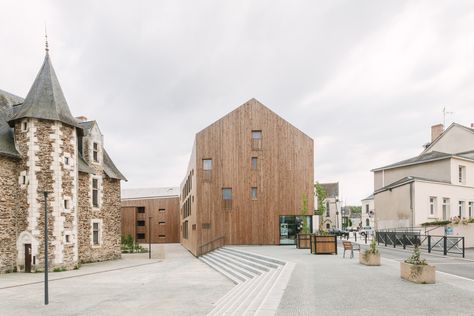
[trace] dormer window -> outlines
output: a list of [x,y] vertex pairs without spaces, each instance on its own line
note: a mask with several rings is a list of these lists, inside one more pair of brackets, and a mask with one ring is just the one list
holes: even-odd
[[99,162],[98,154],[99,148],[98,143],[94,142],[93,145],[93,161],[97,163]]

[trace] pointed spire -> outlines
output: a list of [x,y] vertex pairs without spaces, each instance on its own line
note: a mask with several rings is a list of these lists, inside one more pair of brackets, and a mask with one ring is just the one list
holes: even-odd
[[43,64],[23,103],[14,116],[9,121],[10,126],[13,126],[15,121],[22,118],[35,118],[56,121],[60,121],[71,126],[80,127],[77,121],[72,115],[69,108],[56,75],[50,60],[50,57],[48,53],[48,44],[46,39],[46,53]]
[[48,37],[47,35],[47,31],[46,22],[45,24],[45,48],[46,54],[49,54]]

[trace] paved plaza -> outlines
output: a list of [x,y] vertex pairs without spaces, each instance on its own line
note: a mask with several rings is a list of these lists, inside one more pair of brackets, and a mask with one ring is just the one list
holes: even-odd
[[150,261],[147,254],[124,255],[122,260],[83,265],[79,270],[66,272],[50,273],[50,305],[43,306],[43,283],[25,285],[25,284],[42,281],[44,275],[40,273],[27,274],[21,273],[0,275],[0,315],[158,315],[206,315],[213,307],[213,303],[228,292],[234,285],[231,281],[198,260],[178,244],[168,244],[166,245],[153,245],[153,257]]
[[[225,277],[194,257],[178,244],[153,245],[153,258],[148,260],[148,254],[124,255],[123,260],[83,265],[80,270],[56,273],[50,273],[50,305],[43,306],[43,273],[26,274],[22,273],[0,275],[0,315],[204,315],[212,310],[216,301],[232,289],[234,284]],[[297,249],[293,246],[230,246],[238,249],[295,263],[295,267],[277,310],[277,315],[338,315],[342,314],[361,315],[474,315],[474,277],[469,277],[474,270],[474,261],[433,256],[426,256],[430,263],[434,263],[442,272],[437,273],[437,283],[433,285],[419,285],[401,280],[399,274],[399,261],[407,257],[408,252],[382,249],[382,267],[369,267],[358,264],[357,253],[354,259],[342,258],[342,251],[337,255],[310,255],[309,250]],[[461,267],[465,276],[456,276],[444,271],[451,266]]]

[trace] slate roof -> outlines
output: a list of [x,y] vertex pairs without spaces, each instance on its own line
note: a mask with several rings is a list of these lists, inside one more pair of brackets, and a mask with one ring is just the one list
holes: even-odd
[[445,183],[450,184],[450,182],[448,181],[443,181],[420,177],[408,176],[398,180],[379,189],[374,192],[374,195],[379,193],[385,191],[392,189],[396,187],[402,186],[409,183],[416,181],[424,181],[438,183]]
[[321,183],[320,185],[325,189],[326,193],[326,197],[332,198],[340,196],[339,195],[339,183],[337,182],[335,183]]
[[378,171],[382,170],[395,168],[410,165],[417,164],[426,162],[431,161],[441,160],[453,157],[459,157],[474,160],[474,156],[471,152],[459,154],[452,154],[435,151],[431,152],[425,153],[415,157],[400,161],[399,162],[374,169],[371,171]]
[[51,63],[50,58],[48,53],[46,53],[43,64],[22,105],[14,115],[10,118],[9,123],[11,127],[16,120],[27,117],[59,121],[75,127],[79,127],[77,120],[72,116],[56,75]]
[[370,195],[364,199],[362,199],[362,201],[369,200],[373,200],[374,198],[374,194],[372,194]]
[[19,157],[19,153],[17,151],[14,144],[13,131],[7,122],[12,115],[14,111],[13,106],[20,104],[24,101],[22,98],[2,90],[0,90],[0,154],[15,157]]
[[113,162],[108,154],[104,148],[103,155],[103,163],[104,171],[110,178],[122,180],[127,181],[127,180],[124,175],[120,172]]
[[180,192],[179,187],[162,187],[160,188],[144,188],[126,189],[122,189],[122,199],[147,199],[159,197],[172,197],[179,196]]

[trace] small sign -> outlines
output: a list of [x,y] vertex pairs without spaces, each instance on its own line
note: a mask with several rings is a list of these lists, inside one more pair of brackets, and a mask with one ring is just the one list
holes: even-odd
[[445,235],[452,235],[453,233],[453,227],[446,227],[445,230]]

